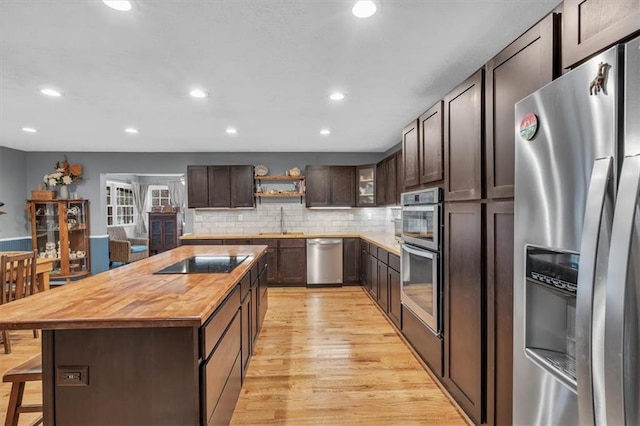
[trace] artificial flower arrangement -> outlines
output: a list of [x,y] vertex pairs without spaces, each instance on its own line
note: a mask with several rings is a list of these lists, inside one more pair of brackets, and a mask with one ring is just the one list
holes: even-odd
[[82,180],[82,175],[83,169],[82,165],[76,164],[69,164],[66,155],[62,162],[56,162],[53,173],[48,174],[43,177],[43,182],[49,187],[61,185],[67,185]]

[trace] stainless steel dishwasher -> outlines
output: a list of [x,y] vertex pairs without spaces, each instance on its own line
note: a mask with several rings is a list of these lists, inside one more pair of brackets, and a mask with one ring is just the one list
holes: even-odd
[[307,239],[307,286],[318,286],[341,285],[343,281],[343,242],[342,238],[316,238],[312,239]]

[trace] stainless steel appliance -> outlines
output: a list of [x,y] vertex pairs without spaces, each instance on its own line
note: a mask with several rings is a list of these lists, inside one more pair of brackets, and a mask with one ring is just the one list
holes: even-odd
[[437,251],[440,249],[440,233],[441,203],[441,192],[440,187],[404,193],[401,196],[402,202],[401,206],[402,218],[402,241],[421,247]]
[[402,304],[424,322],[437,336],[441,336],[442,326],[441,310],[442,302],[442,262],[440,237],[442,228],[442,200],[440,187],[402,194],[402,219],[401,262],[401,300]]
[[340,285],[343,281],[343,242],[342,238],[315,238],[311,239],[307,239],[307,286],[320,285]]
[[514,381],[513,424],[611,425],[640,424],[640,161],[640,38],[625,45],[619,45],[599,55],[517,103],[516,108],[514,311]]

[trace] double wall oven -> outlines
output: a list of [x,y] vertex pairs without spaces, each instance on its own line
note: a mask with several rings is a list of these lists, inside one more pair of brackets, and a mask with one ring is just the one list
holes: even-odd
[[432,188],[402,194],[401,268],[401,300],[404,306],[411,311],[419,318],[439,337],[442,332],[442,320],[441,316],[442,298],[442,248],[441,237],[443,229],[442,192],[440,188]]

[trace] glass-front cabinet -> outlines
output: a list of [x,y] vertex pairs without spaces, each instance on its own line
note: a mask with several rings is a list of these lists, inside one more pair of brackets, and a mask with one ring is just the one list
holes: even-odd
[[80,278],[90,274],[89,207],[89,200],[29,200],[27,206],[30,219],[32,234],[32,247],[38,251],[38,257],[54,258],[51,279],[65,279]]
[[376,165],[366,165],[357,167],[357,191],[358,189],[357,198],[357,207],[370,207],[376,205],[375,194],[375,175]]

